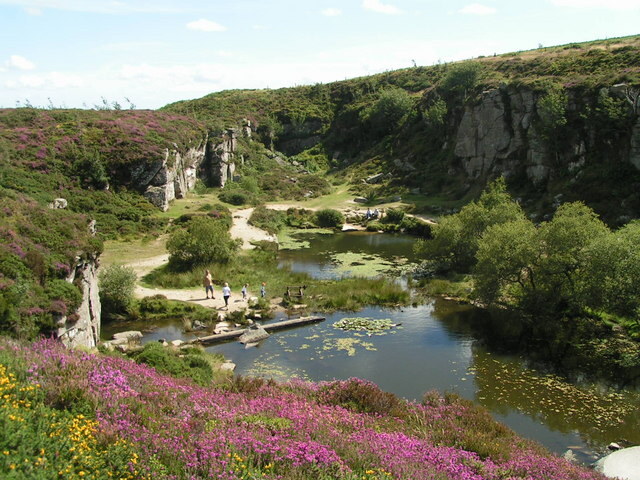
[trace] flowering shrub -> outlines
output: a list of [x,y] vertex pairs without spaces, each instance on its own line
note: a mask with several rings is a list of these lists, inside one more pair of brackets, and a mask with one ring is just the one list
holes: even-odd
[[43,392],[38,383],[18,378],[10,368],[0,363],[0,423],[2,430],[0,437],[0,470],[3,478],[60,478],[73,479],[146,478],[137,468],[139,457],[132,443],[119,439],[114,441],[100,435],[98,422],[82,414],[51,408],[45,404]]
[[[79,441],[88,447],[76,453],[72,470],[99,478],[100,462],[93,469],[88,466],[89,461],[113,460],[117,468],[129,467],[126,478],[148,476],[154,478],[189,479],[210,478],[233,479],[410,479],[493,480],[520,479],[589,480],[604,479],[599,474],[570,464],[517,437],[506,428],[494,430],[491,440],[502,442],[506,451],[504,455],[483,456],[458,446],[460,418],[467,418],[465,429],[484,429],[487,419],[453,397],[441,398],[432,394],[423,406],[395,399],[403,408],[394,408],[392,412],[363,413],[317,400],[330,390],[335,397],[342,388],[353,390],[357,384],[363,396],[376,394],[374,385],[356,380],[316,384],[294,381],[284,384],[263,381],[237,388],[232,383],[226,388],[198,386],[188,380],[163,376],[150,367],[124,359],[68,350],[48,340],[17,347],[0,341],[0,364],[11,364],[24,386],[37,386],[38,401],[53,413],[68,420],[69,428],[84,429]],[[0,436],[0,447],[22,463],[42,463],[39,448],[51,448],[35,441],[18,457],[18,447],[10,442],[12,429],[23,428],[21,420],[7,416],[3,408],[4,427]],[[9,463],[0,461],[0,475],[8,476],[13,460]],[[45,457],[44,469],[49,468],[50,457]],[[66,409],[55,412],[55,405]]]

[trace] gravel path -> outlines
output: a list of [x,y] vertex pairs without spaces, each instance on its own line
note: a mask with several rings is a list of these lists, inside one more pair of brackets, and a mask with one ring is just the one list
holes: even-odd
[[[169,299],[187,301],[224,312],[229,311],[234,311],[247,307],[247,302],[243,300],[240,290],[242,285],[231,285],[232,289],[228,310],[224,306],[224,302],[220,286],[215,286],[214,299],[206,299],[204,288],[180,289],[147,288],[138,284],[135,290],[136,297],[140,298],[160,294]],[[254,208],[249,208],[233,212],[233,225],[230,231],[232,238],[240,238],[243,242],[241,249],[251,249],[255,247],[249,242],[262,240],[277,241],[277,238],[262,230],[248,224],[248,220]],[[139,279],[143,277],[154,269],[167,263],[170,254],[165,254],[128,264],[136,273]],[[257,296],[260,292],[249,290],[248,297]]]

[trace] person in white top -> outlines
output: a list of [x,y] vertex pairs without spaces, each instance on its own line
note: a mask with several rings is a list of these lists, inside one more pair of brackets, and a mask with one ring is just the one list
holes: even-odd
[[222,291],[225,304],[225,308],[229,309],[228,308],[228,302],[231,294],[231,290],[227,282],[225,282]]

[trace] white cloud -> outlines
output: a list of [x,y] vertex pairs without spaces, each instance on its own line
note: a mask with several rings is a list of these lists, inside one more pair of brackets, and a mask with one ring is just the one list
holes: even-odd
[[164,42],[138,41],[132,42],[121,42],[111,43],[105,44],[98,48],[99,50],[109,52],[121,52],[140,51],[144,49],[152,49],[162,47],[167,47],[168,44]]
[[165,66],[157,66],[146,64],[138,65],[124,65],[120,70],[119,77],[123,80],[133,80],[145,82],[155,82],[170,78],[173,84],[185,84],[219,80],[222,66],[214,64],[181,65]]
[[58,0],[0,0],[0,5],[14,5],[23,7],[34,11],[47,9],[112,14],[139,13],[173,13],[184,12],[185,8],[176,7],[176,2],[169,0]]
[[26,7],[25,10],[26,13],[33,16],[37,16],[42,15],[43,11],[41,9],[33,7]]
[[218,50],[217,53],[218,56],[226,58],[230,58],[234,56],[234,55],[232,52],[224,50]]
[[59,89],[71,87],[82,87],[85,83],[83,79],[80,75],[56,72],[51,72],[47,74],[37,75],[23,75],[15,79],[5,82],[5,86],[15,89],[18,88],[37,88],[46,87],[55,89]]
[[54,88],[81,87],[84,85],[84,80],[80,75],[64,73],[56,72],[51,72],[45,76],[47,82],[52,84]]
[[363,0],[362,4],[362,8],[384,14],[399,14],[403,12],[397,7],[393,5],[388,4],[384,4],[379,0]]
[[321,11],[322,15],[327,16],[339,16],[343,13],[342,12],[340,9],[336,8],[327,8]]
[[5,63],[5,65],[11,68],[22,70],[31,70],[35,69],[35,64],[27,59],[19,55],[11,55],[9,59]]
[[560,7],[566,7],[584,9],[597,9],[620,10],[640,10],[640,0],[550,0],[551,4]]
[[497,10],[495,8],[476,3],[472,3],[474,4],[469,4],[459,10],[459,13],[470,15],[488,15],[496,13]]
[[220,32],[225,31],[228,29],[222,25],[221,25],[216,22],[205,19],[198,19],[200,20],[193,21],[187,24],[187,28],[191,30],[203,31],[208,32]]

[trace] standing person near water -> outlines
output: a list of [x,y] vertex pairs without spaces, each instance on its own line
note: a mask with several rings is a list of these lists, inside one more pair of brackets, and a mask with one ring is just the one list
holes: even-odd
[[214,290],[212,280],[212,276],[209,270],[207,269],[204,276],[203,281],[203,285],[205,288],[206,297],[208,300],[209,296],[209,292],[211,292],[211,298],[214,299]]
[[243,300],[246,300],[247,298],[248,289],[248,285],[246,282],[243,286],[241,291]]
[[222,289],[222,292],[225,304],[225,309],[226,307],[228,311],[228,304],[229,298],[231,294],[231,290],[228,283],[226,281]]
[[261,289],[260,288],[261,296],[263,299],[266,295],[266,283],[264,282],[262,282]]

